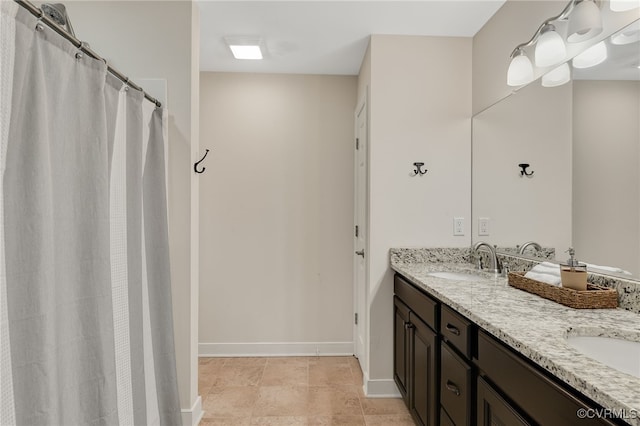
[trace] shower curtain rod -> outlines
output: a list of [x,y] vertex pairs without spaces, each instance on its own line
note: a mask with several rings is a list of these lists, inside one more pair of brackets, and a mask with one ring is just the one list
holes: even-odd
[[105,62],[108,71],[128,86],[136,90],[142,91],[146,99],[153,103],[159,108],[162,106],[161,102],[148,94],[142,88],[131,81],[124,75],[109,65],[105,59],[101,57],[87,46],[87,44],[76,38],[44,14],[41,9],[27,0],[13,0],[17,3],[45,23],[56,32],[74,44],[77,48],[91,57]]

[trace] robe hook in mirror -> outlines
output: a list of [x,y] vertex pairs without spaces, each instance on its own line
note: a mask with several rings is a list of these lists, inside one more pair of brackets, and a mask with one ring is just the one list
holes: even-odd
[[522,169],[520,173],[521,173],[521,176],[527,176],[529,177],[533,175],[535,171],[527,172],[527,169],[530,165],[527,163],[522,163],[518,165],[521,169]]
[[209,149],[206,149],[204,155],[198,162],[194,163],[194,169],[195,173],[201,174],[202,173],[206,170],[205,166],[204,168],[203,166],[201,170],[198,169],[198,165],[205,159],[209,151]]
[[422,168],[424,165],[424,163],[422,162],[417,162],[413,163],[414,167],[415,165],[414,176],[426,174],[428,170],[426,168],[423,172]]

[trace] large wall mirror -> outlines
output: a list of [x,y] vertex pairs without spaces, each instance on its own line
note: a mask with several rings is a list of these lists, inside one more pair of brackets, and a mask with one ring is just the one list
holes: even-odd
[[[607,36],[608,60],[601,64],[587,69],[572,69],[572,82],[548,89],[535,81],[473,117],[472,154],[472,242],[485,241],[500,248],[513,248],[528,241],[534,241],[545,247],[555,248],[556,260],[564,261],[568,256],[564,251],[574,246],[579,260],[628,272],[634,279],[640,279],[640,20],[616,32],[625,45]],[[529,164],[524,173],[519,164]],[[535,250],[525,253],[535,256]]]

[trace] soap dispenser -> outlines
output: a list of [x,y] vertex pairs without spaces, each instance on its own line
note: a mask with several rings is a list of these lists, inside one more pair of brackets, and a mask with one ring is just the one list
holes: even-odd
[[570,257],[565,264],[560,264],[561,278],[562,287],[569,288],[580,291],[587,291],[587,268],[585,264],[580,263],[574,258],[575,254],[575,250],[569,247],[568,252]]

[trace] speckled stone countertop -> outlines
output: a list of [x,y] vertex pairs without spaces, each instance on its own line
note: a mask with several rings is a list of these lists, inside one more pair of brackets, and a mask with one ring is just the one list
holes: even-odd
[[625,414],[624,421],[632,425],[640,425],[640,379],[616,370],[589,358],[567,345],[566,335],[598,335],[640,341],[640,315],[623,309],[605,309],[581,310],[569,308],[509,286],[506,278],[486,273],[476,282],[451,280],[429,276],[429,272],[446,271],[479,274],[473,265],[465,262],[464,249],[452,256],[435,256],[411,253],[405,249],[391,250],[391,267],[413,283],[463,315],[512,348],[604,407]]

